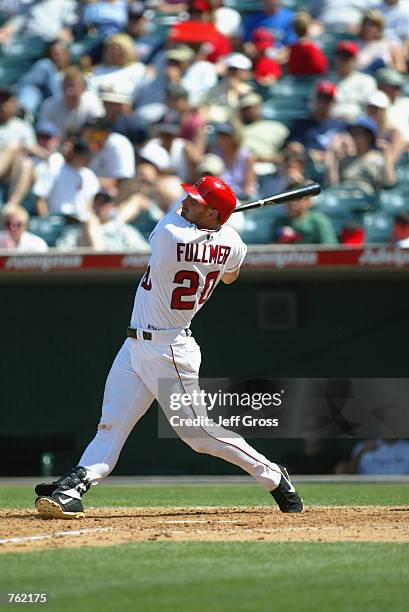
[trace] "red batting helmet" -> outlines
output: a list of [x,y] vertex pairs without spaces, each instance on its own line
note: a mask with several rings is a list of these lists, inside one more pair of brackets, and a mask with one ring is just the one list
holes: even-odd
[[221,224],[225,223],[232,213],[236,205],[236,196],[232,189],[222,179],[212,176],[206,176],[196,181],[195,185],[187,184],[181,184],[188,195],[198,202],[208,205],[218,210]]

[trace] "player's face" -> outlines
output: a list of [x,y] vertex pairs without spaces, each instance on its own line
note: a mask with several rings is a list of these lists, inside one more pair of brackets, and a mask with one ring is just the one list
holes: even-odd
[[218,212],[210,206],[198,202],[188,195],[182,202],[182,216],[190,222],[200,227],[212,229],[219,226],[218,217]]

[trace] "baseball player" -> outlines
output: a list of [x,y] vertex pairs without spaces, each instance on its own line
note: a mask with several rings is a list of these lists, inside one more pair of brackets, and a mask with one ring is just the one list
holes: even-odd
[[[174,414],[170,401],[172,393],[189,394],[198,387],[199,370],[201,358],[200,349],[190,332],[190,324],[194,316],[210,297],[219,281],[229,284],[236,280],[247,250],[237,232],[226,224],[236,205],[236,195],[222,179],[206,175],[193,185],[183,185],[186,195],[179,210],[168,213],[158,224],[150,236],[151,255],[147,269],[138,287],[126,340],[117,354],[106,381],[101,417],[96,435],[84,452],[77,466],[54,483],[37,485],[35,506],[43,518],[78,518],[84,516],[82,497],[92,484],[97,484],[113,470],[128,435],[156,398],[169,421]],[[173,426],[181,438],[194,450],[222,458],[240,467],[255,478],[274,498],[282,512],[303,512],[303,502],[290,481],[287,471],[257,452],[240,436],[215,425],[191,425]],[[206,414],[206,406],[191,401],[180,407],[179,422],[196,422]]]

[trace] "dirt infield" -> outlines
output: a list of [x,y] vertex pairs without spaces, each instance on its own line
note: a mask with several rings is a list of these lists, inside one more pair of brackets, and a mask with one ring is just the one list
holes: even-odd
[[0,552],[6,552],[77,546],[113,545],[127,542],[156,540],[173,541],[361,541],[409,542],[409,507],[374,506],[334,507],[309,507],[300,515],[283,515],[276,508],[255,506],[251,507],[132,508],[110,508],[88,509],[86,518],[75,520],[42,520],[35,510],[0,510]]

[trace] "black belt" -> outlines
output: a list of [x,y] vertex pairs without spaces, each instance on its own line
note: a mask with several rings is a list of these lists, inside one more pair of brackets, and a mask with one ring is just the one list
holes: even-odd
[[[137,334],[138,330],[135,328],[128,326],[127,329],[127,337],[133,338],[134,339],[138,339]],[[142,339],[145,340],[151,341],[152,339],[152,333],[147,331],[142,331]],[[185,328],[186,337],[191,335],[191,331],[189,328]]]
[[[127,337],[137,339],[137,329],[128,326],[127,331]],[[152,333],[150,332],[143,331],[142,334],[143,339],[151,341],[152,339]]]

